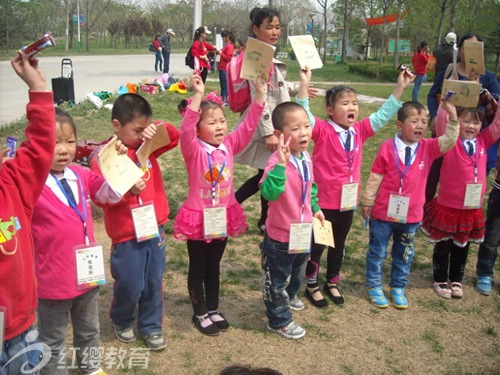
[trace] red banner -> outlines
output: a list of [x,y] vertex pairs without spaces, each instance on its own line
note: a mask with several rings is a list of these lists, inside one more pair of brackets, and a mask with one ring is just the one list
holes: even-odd
[[[397,20],[397,14],[391,14],[384,17],[370,18],[366,18],[365,21],[367,25],[380,25],[385,23],[389,23],[396,22]],[[403,19],[407,12],[403,12],[401,15],[401,19]]]

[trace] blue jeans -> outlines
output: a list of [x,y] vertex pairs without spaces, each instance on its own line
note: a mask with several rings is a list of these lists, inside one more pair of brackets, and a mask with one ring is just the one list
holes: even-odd
[[485,235],[484,242],[480,244],[478,252],[478,257],[476,271],[478,276],[487,276],[493,278],[494,270],[494,266],[497,256],[497,250],[500,243],[500,190],[494,187],[493,187],[490,193],[488,202]]
[[384,221],[371,218],[369,223],[370,231],[369,249],[367,254],[366,265],[366,287],[371,288],[382,286],[382,265],[387,256],[387,248],[389,240],[392,235],[393,243],[391,252],[392,260],[390,287],[402,288],[406,287],[414,255],[414,237],[421,223],[400,223]]
[[292,321],[292,316],[289,301],[296,296],[301,286],[305,273],[306,264],[309,257],[309,253],[292,254],[288,254],[288,243],[279,242],[271,239],[266,235],[260,246],[262,257],[262,265],[264,276],[263,296],[266,309],[266,314],[270,327],[275,329],[284,327]]
[[51,355],[51,350],[47,345],[40,343],[37,339],[38,333],[35,331],[33,325],[24,332],[8,340],[4,341],[2,349],[0,352],[0,375],[14,375],[30,373],[31,374],[37,374],[39,369],[47,363]]
[[162,58],[162,54],[160,51],[156,51],[155,54],[155,71],[162,71],[162,62],[163,62]]
[[136,307],[139,306],[137,327],[140,334],[149,334],[162,331],[163,315],[163,275],[166,265],[166,246],[164,228],[159,226],[159,237],[138,243],[135,239],[114,245],[111,255],[111,273],[115,281],[113,288],[114,296],[110,312],[111,319],[115,325],[122,329],[131,327],[133,323]]
[[162,51],[161,53],[163,57],[163,73],[168,73],[169,71],[170,56],[170,52],[168,51],[167,53],[166,49],[162,49]]
[[426,75],[421,75],[417,74],[414,82],[414,86],[412,92],[412,101],[418,102],[419,93],[423,82],[424,82],[425,76]]
[[228,93],[227,86],[227,74],[225,70],[219,70],[219,78],[221,90],[221,96],[224,102],[228,101],[227,100]]

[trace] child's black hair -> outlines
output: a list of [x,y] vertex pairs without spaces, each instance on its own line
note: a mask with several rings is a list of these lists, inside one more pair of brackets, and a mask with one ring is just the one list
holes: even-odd
[[325,95],[325,106],[331,106],[333,107],[338,99],[345,93],[352,93],[356,95],[357,94],[355,90],[354,89],[347,86],[339,85],[340,86],[335,86],[328,90],[327,91]]
[[234,45],[235,43],[235,37],[234,35],[231,31],[227,30],[223,30],[221,34],[221,37],[227,37],[232,44]]
[[[197,128],[203,117],[204,112],[208,110],[212,110],[218,108],[222,110],[223,112],[223,110],[222,106],[218,103],[214,101],[210,100],[203,100],[200,104],[201,115],[197,124]],[[189,104],[188,100],[184,99],[182,99],[178,105],[177,107],[180,114],[183,114],[187,108]]]
[[286,124],[286,117],[288,113],[299,110],[306,111],[302,106],[295,102],[288,101],[282,103],[275,107],[272,114],[272,121],[274,129],[281,131],[283,131]]
[[463,115],[470,114],[473,120],[477,120],[478,121],[483,122],[485,118],[485,114],[483,110],[480,108],[475,108],[457,107],[457,118],[459,118]]
[[408,101],[404,103],[403,104],[397,113],[397,120],[401,122],[405,122],[403,121],[408,117],[408,113],[411,109],[415,109],[419,114],[422,112],[426,113],[426,109],[425,108],[421,103],[413,101]]
[[71,115],[67,112],[58,107],[56,107],[55,112],[56,113],[55,122],[61,124],[59,125],[65,124],[69,124],[72,129],[76,139],[77,135],[77,132],[76,125]]
[[112,110],[112,120],[116,120],[123,126],[137,118],[152,118],[152,110],[150,105],[148,101],[140,95],[136,94],[128,93],[119,96],[114,103]]

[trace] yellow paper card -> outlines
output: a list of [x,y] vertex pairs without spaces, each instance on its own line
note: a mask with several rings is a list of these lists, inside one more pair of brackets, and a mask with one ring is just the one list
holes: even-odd
[[241,78],[253,81],[257,78],[258,74],[261,73],[264,80],[268,81],[268,78],[275,50],[275,47],[266,43],[260,41],[256,39],[249,37],[246,44],[244,58],[240,75]]
[[296,57],[301,69],[303,69],[307,66],[310,70],[322,68],[323,64],[316,47],[312,35],[298,35],[296,36],[289,36],[289,40]]
[[320,220],[314,217],[313,218],[313,227],[314,237],[315,243],[329,246],[331,247],[335,247],[332,227],[332,223],[326,219],[324,222],[324,226],[322,225]]
[[98,161],[102,174],[108,183],[115,191],[121,195],[123,195],[143,176],[144,172],[129,158],[127,154],[118,155],[118,154],[115,148],[117,140],[115,135],[102,150],[98,153]]
[[473,69],[477,73],[484,75],[486,71],[484,61],[484,43],[479,41],[465,40],[463,45],[464,49],[465,63],[465,67],[467,74]]
[[156,126],[156,133],[151,140],[146,140],[137,151],[136,154],[141,166],[145,165],[147,160],[152,153],[158,149],[167,145],[171,142],[167,131],[163,123],[161,123]]
[[469,108],[473,108],[477,107],[480,93],[482,87],[481,84],[472,81],[452,80],[445,80],[443,86],[442,91],[442,95],[446,95],[447,91],[453,91],[457,94],[450,98],[450,102],[455,105]]

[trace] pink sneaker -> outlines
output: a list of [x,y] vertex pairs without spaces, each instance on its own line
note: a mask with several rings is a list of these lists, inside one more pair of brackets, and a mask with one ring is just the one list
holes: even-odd
[[451,296],[454,298],[462,298],[463,296],[463,292],[461,283],[457,282],[451,282]]
[[451,295],[451,291],[448,287],[448,284],[445,282],[434,282],[433,285],[435,292],[441,297],[446,299],[450,299],[452,294]]

